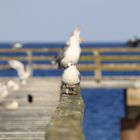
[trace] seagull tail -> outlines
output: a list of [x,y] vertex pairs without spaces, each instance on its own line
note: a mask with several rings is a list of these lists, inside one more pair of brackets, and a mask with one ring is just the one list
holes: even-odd
[[58,69],[66,68],[64,66],[64,64],[63,66],[60,60],[58,63]]
[[55,56],[53,60],[50,62],[53,64],[57,64],[59,70],[60,69],[65,68],[61,61],[63,58],[64,57],[59,56]]
[[54,58],[55,59],[50,62],[53,64],[57,64],[59,69],[64,68],[64,67],[61,62],[61,60],[62,58],[57,56]]
[[55,56],[53,60],[50,62],[53,64],[55,64],[59,62],[60,61],[60,57],[56,56]]

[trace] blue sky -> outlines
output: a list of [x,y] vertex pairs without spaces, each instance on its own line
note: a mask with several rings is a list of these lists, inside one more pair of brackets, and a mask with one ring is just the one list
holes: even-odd
[[14,41],[29,42],[65,42],[68,38],[73,29],[78,26],[82,28],[82,35],[85,41],[97,42],[95,41],[125,41],[128,39],[132,38],[136,35],[140,38],[140,20],[139,16],[140,10],[139,5],[140,7],[140,0],[0,0],[0,42]]

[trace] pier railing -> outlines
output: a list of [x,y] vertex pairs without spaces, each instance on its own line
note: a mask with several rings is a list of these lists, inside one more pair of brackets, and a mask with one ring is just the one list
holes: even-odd
[[[90,71],[94,72],[94,78],[98,80],[102,79],[103,77],[102,72],[105,71],[140,71],[140,48],[90,48],[86,47],[88,48],[82,48],[83,55],[81,55],[80,60],[80,62],[85,62],[83,63],[79,63],[78,68],[79,66],[80,71]],[[26,61],[31,65],[33,71],[34,70],[40,69],[38,70],[57,69],[56,65],[51,65],[51,60],[53,60],[54,54],[55,54],[59,53],[60,49],[61,48],[48,48],[24,49],[26,48],[18,49],[14,49],[11,48],[7,49],[0,49],[0,54],[7,53],[13,55],[0,55],[0,60],[3,61],[7,61],[11,59]],[[9,69],[10,67],[6,64],[0,64],[0,69]],[[47,61],[50,63],[46,64],[35,63],[35,61]],[[50,55],[44,55],[44,53],[51,53],[49,52],[53,53]],[[131,78],[138,78],[138,76],[131,76],[133,77],[128,76]],[[17,53],[25,54],[16,56],[16,52]],[[90,52],[90,55],[85,54]],[[37,53],[41,53],[38,56]],[[86,62],[91,62],[87,64],[86,63]],[[113,77],[108,76],[112,79]]]

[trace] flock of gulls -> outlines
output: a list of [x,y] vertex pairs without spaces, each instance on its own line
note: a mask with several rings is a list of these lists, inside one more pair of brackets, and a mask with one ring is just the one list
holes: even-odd
[[[64,69],[62,75],[61,81],[67,85],[74,85],[80,83],[80,73],[77,68],[76,64],[78,63],[81,51],[80,44],[83,40],[80,36],[80,32],[81,32],[79,28],[76,28],[71,35],[66,44],[63,50],[56,56],[52,62],[52,64],[57,64],[58,66],[58,68],[62,68]],[[30,77],[31,73],[31,69],[29,65],[26,65],[26,66],[21,62],[17,60],[9,60],[8,63],[11,68],[15,70],[16,70],[18,77],[18,82],[16,82],[12,80],[7,81],[7,83],[0,82],[0,108],[3,107],[7,109],[17,109],[18,107],[19,106],[17,101],[15,100],[5,102],[7,101],[3,100],[13,91],[15,91],[20,90],[20,86],[27,83],[27,79]],[[23,47],[22,44],[18,43],[15,43],[12,49],[19,49]]]
[[[5,100],[5,99],[11,92],[20,90],[20,86],[27,83],[27,80],[30,76],[31,75],[31,71],[30,66],[26,66],[21,62],[17,60],[9,60],[8,63],[11,68],[17,71],[18,79],[18,81],[16,82],[12,80],[7,81],[6,83],[4,82],[0,82],[0,108],[3,107],[9,109],[14,109],[18,108],[19,104],[18,103],[16,100],[6,101]],[[17,49],[22,48],[22,44],[18,43],[15,43],[12,48],[13,49]]]

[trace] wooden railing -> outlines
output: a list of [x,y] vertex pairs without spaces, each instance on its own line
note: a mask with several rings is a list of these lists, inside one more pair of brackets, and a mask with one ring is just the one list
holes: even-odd
[[[82,71],[91,71],[95,72],[95,78],[98,80],[102,78],[102,71],[139,71],[140,69],[140,64],[138,63],[132,63],[133,62],[140,61],[140,48],[88,48],[88,47],[82,49],[82,52],[89,52],[93,55],[81,55],[80,62],[86,62],[90,61],[92,63],[88,64],[79,64],[78,66],[81,72]],[[49,61],[53,60],[54,55],[45,55],[41,54],[38,56],[33,54],[38,53],[44,53],[53,52],[58,53],[60,50],[60,48],[44,48],[38,49],[40,48],[32,49],[27,49],[21,48],[23,49],[0,49],[0,54],[4,53],[13,53],[11,54],[18,53],[23,53],[25,54],[18,57],[15,55],[10,56],[6,55],[7,56],[2,56],[0,55],[0,60],[5,61],[9,61],[7,60],[14,59],[19,60],[26,61],[31,65],[33,70],[39,69],[43,70],[52,69],[56,69],[57,67],[56,65],[48,64],[37,64],[33,62],[36,61]],[[9,66],[5,64],[6,65],[0,65],[0,69],[7,69],[11,68]],[[117,62],[124,62],[123,64],[121,63],[114,63]],[[102,55],[105,53],[106,53],[106,55]],[[134,53],[132,54],[127,54],[129,53]],[[109,62],[107,63],[102,63],[104,62]],[[130,63],[132,64],[128,63],[128,62],[132,62]],[[121,55],[117,54],[120,53]],[[134,54],[137,53],[137,55]]]

